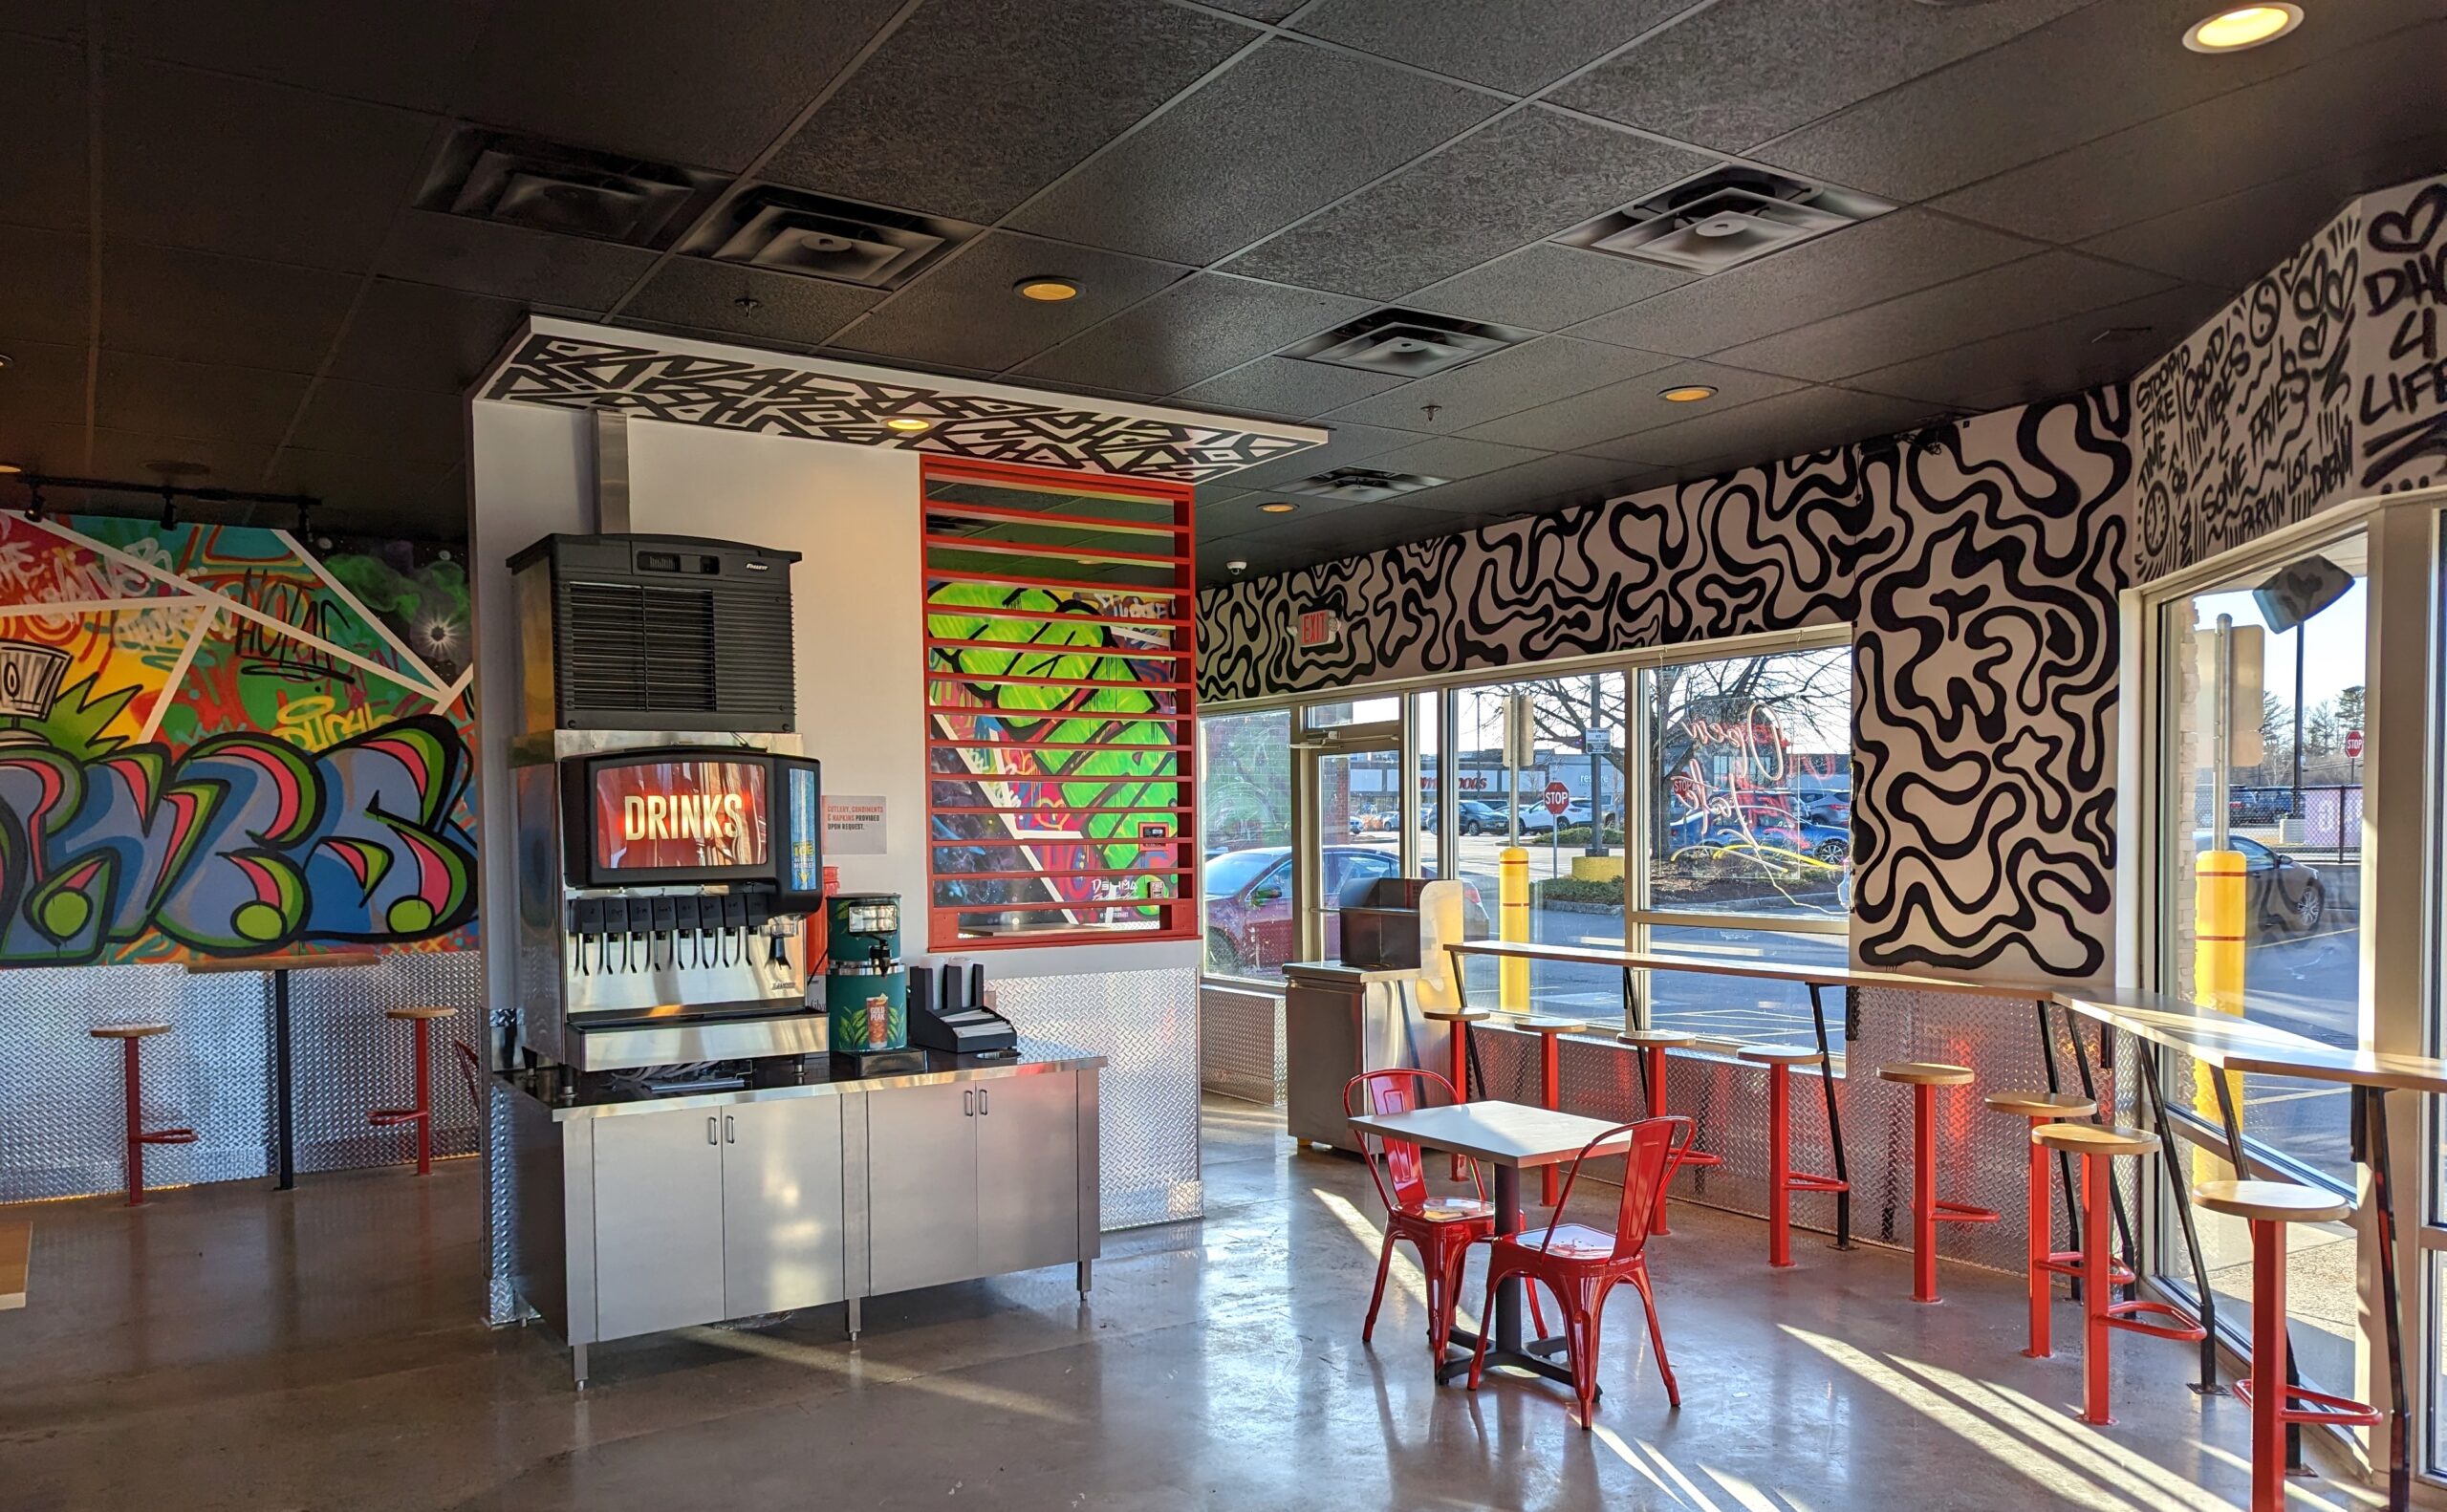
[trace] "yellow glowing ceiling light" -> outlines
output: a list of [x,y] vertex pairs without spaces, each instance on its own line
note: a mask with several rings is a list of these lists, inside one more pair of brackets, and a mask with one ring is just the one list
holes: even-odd
[[1294,511],[1298,506],[1288,501],[1271,501],[1262,504],[1258,507],[1261,511],[1275,514],[1287,514]]
[[894,416],[884,420],[883,423],[888,429],[907,433],[916,433],[930,430],[934,421],[912,416]]
[[2198,22],[2186,32],[2182,41],[2188,49],[2204,54],[2229,53],[2253,47],[2280,38],[2300,25],[2305,15],[2298,4],[2279,3],[2242,6],[2225,10]]
[[5,462],[0,462],[0,475],[14,475],[22,473],[24,469],[20,464]]
[[1700,401],[1714,397],[1719,391],[1713,386],[1699,384],[1673,387],[1660,391],[1659,397],[1670,402],[1686,403]]
[[1014,286],[1015,292],[1025,298],[1039,302],[1063,302],[1076,297],[1081,291],[1078,282],[1068,278],[1055,276],[1033,276],[1018,281]]

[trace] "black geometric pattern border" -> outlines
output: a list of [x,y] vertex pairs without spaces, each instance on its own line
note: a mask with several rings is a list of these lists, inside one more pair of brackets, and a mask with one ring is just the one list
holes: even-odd
[[[482,399],[583,409],[617,409],[667,421],[949,456],[1192,484],[1209,481],[1317,444],[1298,437],[1109,413],[1050,402],[872,379],[749,360],[694,355],[531,330],[500,363],[478,395]],[[886,421],[907,416],[932,421],[931,429],[912,434],[888,428]]]

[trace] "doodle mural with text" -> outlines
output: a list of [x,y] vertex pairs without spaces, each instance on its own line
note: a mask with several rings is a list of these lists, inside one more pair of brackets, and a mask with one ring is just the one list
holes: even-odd
[[2447,479],[2447,346],[2440,328],[2447,323],[2447,180],[2435,180],[2365,202],[2361,278],[2363,341],[2373,355],[2365,366],[2358,404],[2363,488],[2384,491],[2431,486]]
[[466,575],[450,553],[393,542],[311,547],[284,530],[95,518],[34,520],[0,520],[0,965],[153,961],[379,946],[461,949],[474,944],[475,856]]

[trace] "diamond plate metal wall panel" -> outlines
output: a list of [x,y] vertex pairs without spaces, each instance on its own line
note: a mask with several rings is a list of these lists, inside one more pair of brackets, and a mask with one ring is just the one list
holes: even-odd
[[1199,972],[1191,966],[1086,975],[1004,979],[991,984],[997,1006],[1026,1027],[1028,1035],[1104,1055],[1109,1063],[1100,1075],[1103,1228],[1107,1231],[1203,1216],[1199,1143],[1200,1049]]
[[1279,1106],[1285,1098],[1285,998],[1279,993],[1202,983],[1200,990],[1201,1022],[1201,1081],[1204,1091],[1266,1106]]
[[414,1159],[414,1130],[370,1128],[366,1115],[375,1109],[411,1106],[415,1085],[411,1025],[386,1017],[388,1008],[425,1005],[450,1006],[451,1017],[432,1021],[428,1044],[433,1141],[436,1157],[474,1154],[476,1147],[474,1112],[452,1057],[451,1041],[464,1039],[482,1054],[487,1044],[482,953],[468,952],[388,952],[373,966],[292,972],[291,982],[297,1169],[302,1173],[353,1169]]
[[262,1177],[269,1168],[268,1004],[259,978],[194,975],[167,965],[14,969],[5,976],[11,1012],[11,1052],[0,1062],[0,1202],[116,1192],[124,1187],[124,1102],[120,1046],[89,1037],[90,1027],[115,1023],[153,1021],[171,1024],[172,1032],[141,1041],[144,1119],[148,1127],[183,1126],[197,1130],[196,1144],[149,1147],[144,1156],[147,1186],[162,1187]]

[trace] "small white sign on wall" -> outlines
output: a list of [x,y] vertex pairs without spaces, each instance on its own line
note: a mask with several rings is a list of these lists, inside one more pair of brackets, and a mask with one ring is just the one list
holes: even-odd
[[882,796],[828,794],[823,797],[824,820],[823,847],[825,855],[880,855],[886,853],[885,832],[885,800]]

